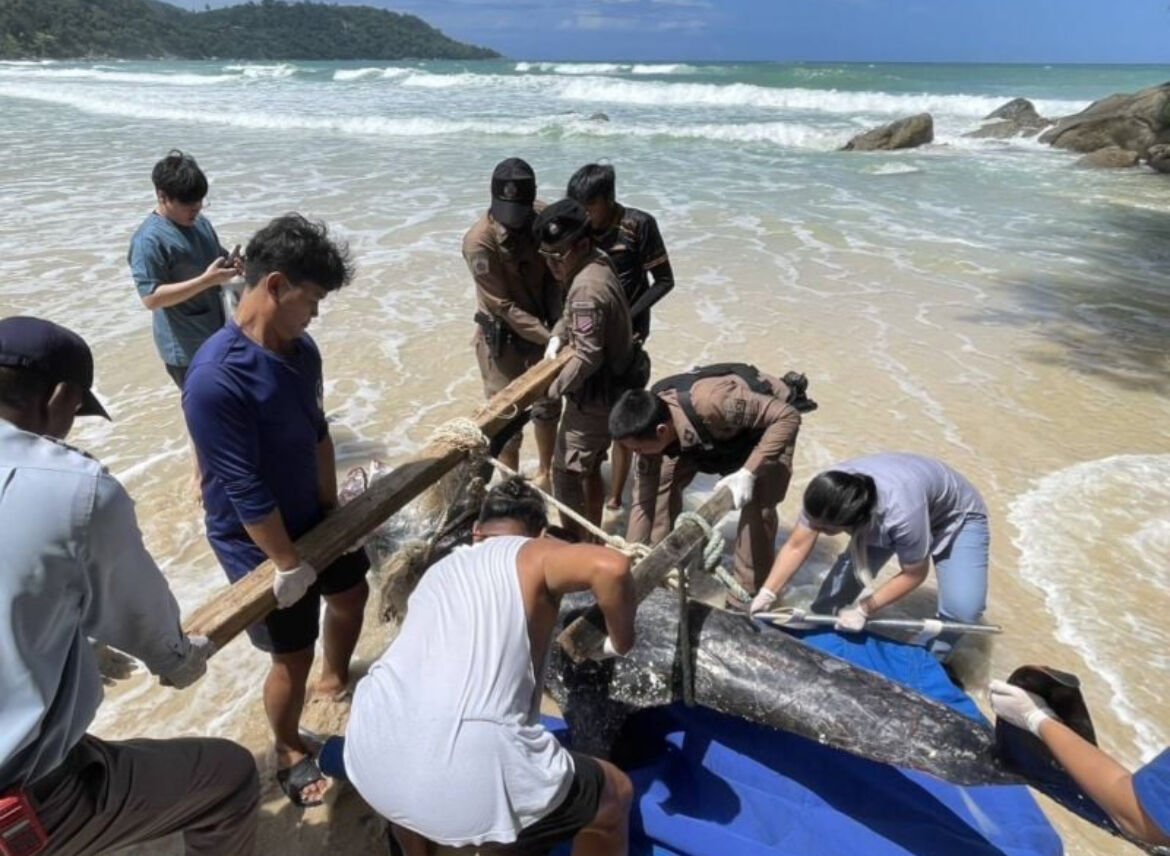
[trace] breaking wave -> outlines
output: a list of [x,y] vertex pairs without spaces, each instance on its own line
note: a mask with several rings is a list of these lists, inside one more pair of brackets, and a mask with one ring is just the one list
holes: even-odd
[[373,136],[424,137],[470,133],[516,136],[578,136],[659,138],[769,144],[791,147],[825,150],[839,146],[848,134],[811,125],[787,122],[728,124],[713,123],[628,125],[590,121],[581,114],[495,119],[451,119],[426,117],[313,115],[243,111],[207,112],[200,107],[187,108],[113,98],[96,97],[87,93],[56,88],[0,83],[0,96],[28,99],[67,106],[93,114],[151,121],[200,122],[249,129],[304,130]]
[[[566,83],[560,93],[561,99],[655,106],[674,106],[749,107],[856,115],[861,114],[890,114],[901,115],[928,112],[978,119],[1002,106],[1003,100],[1000,96],[921,94],[902,94],[868,91],[849,91],[800,88],[773,88],[741,83],[721,85],[717,84],[600,80],[573,80]],[[1041,101],[1036,103],[1037,110],[1050,115],[1063,115],[1077,111],[1085,106],[1085,102]]]
[[294,76],[298,70],[297,66],[287,63],[262,65],[258,64],[237,64],[224,66],[224,70],[238,72],[244,77],[253,79],[272,78],[286,78]]
[[240,79],[240,74],[203,74],[155,72],[129,72],[96,68],[65,68],[41,65],[31,66],[15,66],[11,68],[0,65],[0,79],[21,80],[58,80],[93,81],[120,84],[160,84],[176,86],[190,86],[213,85]]
[[518,73],[527,73],[538,72],[574,76],[628,74],[641,75],[695,74],[699,70],[694,66],[682,63],[637,63],[629,64],[607,63],[568,63],[546,62],[518,62],[513,69]]
[[334,72],[332,78],[336,82],[347,82],[368,79],[395,79],[405,77],[417,73],[415,69],[398,67],[367,67],[355,69],[341,69]]

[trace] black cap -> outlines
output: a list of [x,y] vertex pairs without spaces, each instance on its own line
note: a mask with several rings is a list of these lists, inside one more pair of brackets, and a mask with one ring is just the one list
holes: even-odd
[[546,207],[538,216],[533,226],[534,238],[544,247],[554,248],[576,241],[588,228],[589,220],[585,208],[577,201],[565,198]]
[[492,201],[489,211],[493,219],[510,229],[522,229],[529,225],[534,212],[533,205],[536,198],[536,180],[534,171],[527,162],[519,158],[509,158],[499,163],[494,169],[491,184]]
[[109,419],[109,415],[92,392],[94,365],[92,353],[85,341],[74,332],[47,320],[29,317],[9,317],[0,320],[0,366],[32,370],[54,383],[67,382],[76,384],[84,390],[84,399],[77,415],[94,415]]

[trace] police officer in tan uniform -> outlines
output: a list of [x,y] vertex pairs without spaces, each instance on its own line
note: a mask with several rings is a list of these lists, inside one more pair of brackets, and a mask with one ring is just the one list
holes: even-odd
[[[627,301],[610,259],[594,247],[584,207],[566,198],[548,207],[538,215],[534,230],[550,270],[566,290],[563,315],[554,328],[545,356],[554,356],[562,345],[571,345],[575,354],[549,389],[550,397],[564,396],[567,400],[556,441],[553,469],[553,484],[556,497],[595,523],[600,523],[605,489],[600,471],[610,443],[608,417],[610,408],[621,392],[637,384],[640,369],[648,374],[648,364],[634,344]],[[585,536],[574,524],[569,530]]]
[[627,390],[612,408],[608,425],[613,439],[636,453],[634,494],[627,536],[630,541],[657,543],[668,533],[681,509],[683,491],[699,471],[725,476],[716,484],[731,489],[734,508],[740,510],[734,565],[736,577],[746,590],[753,593],[771,570],[777,526],[776,505],[784,498],[791,478],[793,453],[803,413],[817,407],[805,394],[805,376],[790,372],[782,380],[743,363],[724,363],[700,368],[661,380],[650,389]]
[[[613,165],[590,163],[578,169],[569,180],[566,196],[583,204],[587,212],[596,244],[613,262],[629,304],[634,334],[644,346],[650,335],[650,308],[674,288],[674,275],[656,219],[647,212],[617,203],[615,187],[616,179]],[[613,510],[621,509],[623,493],[630,466],[631,453],[619,444],[614,444],[611,482],[607,507]]]
[[[477,305],[475,320],[478,328],[472,340],[488,399],[542,358],[551,334],[551,327],[561,312],[560,288],[538,252],[531,226],[536,212],[542,205],[536,201],[536,178],[531,166],[519,158],[509,158],[496,165],[491,182],[492,201],[489,209],[472,227],[463,238],[462,253],[475,282]],[[561,404],[556,398],[539,401],[533,406],[532,414],[539,459],[537,481],[547,487]],[[518,432],[499,455],[504,464],[518,470],[521,436]]]

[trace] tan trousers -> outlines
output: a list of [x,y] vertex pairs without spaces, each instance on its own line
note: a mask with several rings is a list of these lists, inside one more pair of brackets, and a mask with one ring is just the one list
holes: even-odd
[[89,856],[182,832],[187,856],[248,856],[254,849],[260,784],[253,756],[241,746],[226,740],[202,738],[108,742],[86,735],[72,751],[61,767],[26,788],[51,842],[47,853],[56,856]]

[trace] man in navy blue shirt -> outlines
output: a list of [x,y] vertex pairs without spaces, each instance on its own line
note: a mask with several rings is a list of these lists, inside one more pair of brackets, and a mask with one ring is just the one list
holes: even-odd
[[331,242],[324,226],[294,214],[275,219],[252,237],[246,251],[245,289],[234,321],[208,339],[191,364],[183,390],[183,407],[203,474],[202,489],[209,542],[230,580],[236,581],[270,558],[277,569],[273,588],[279,608],[248,630],[254,645],[272,655],[272,665],[264,686],[265,707],[275,738],[279,783],[296,805],[319,805],[325,782],[298,730],[319,627],[321,597],[325,598],[324,665],[314,691],[329,698],[345,692],[349,678],[349,662],[360,633],[368,588],[364,577],[369,564],[363,551],[350,552],[319,573],[298,555],[294,542],[320,522],[338,503],[334,449],[323,409],[323,382],[320,352],[306,332],[321,300],[350,281],[352,273],[347,250]]

